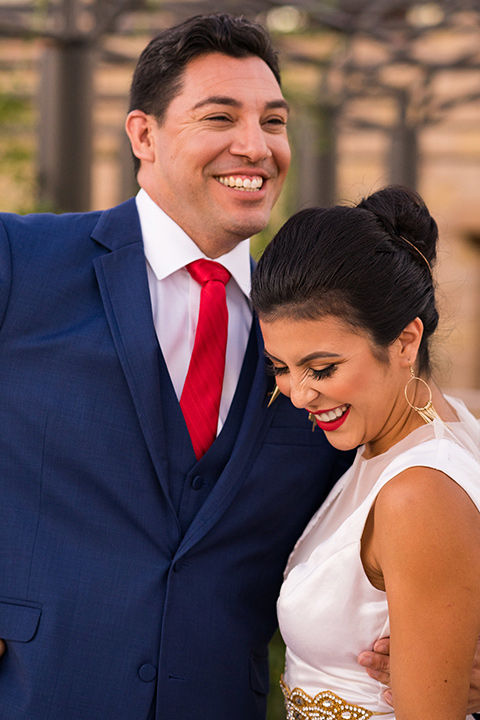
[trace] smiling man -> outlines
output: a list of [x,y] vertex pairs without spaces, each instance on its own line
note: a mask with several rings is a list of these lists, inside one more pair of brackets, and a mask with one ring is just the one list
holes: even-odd
[[284,567],[294,542],[346,462],[283,396],[268,406],[272,383],[266,376],[261,336],[248,299],[251,265],[247,238],[265,227],[287,173],[290,157],[286,129],[288,106],[282,94],[276,54],[262,26],[227,15],[196,17],[155,37],[141,55],[133,78],[127,126],[141,189],[136,197],[107,211],[71,215],[0,216],[0,454],[2,522],[0,526],[0,634],[8,647],[0,665],[0,717],[16,720],[264,720],[269,679],[267,646],[276,626],[275,603]]
[[[181,89],[160,118],[136,107],[130,113],[127,120],[127,129],[135,155],[141,162],[137,180],[150,197],[190,237],[207,257],[216,258],[227,253],[248,237],[265,228],[272,208],[280,193],[290,162],[290,151],[287,136],[288,105],[284,99],[277,79],[267,63],[258,56],[234,57],[215,52],[198,56],[189,62],[182,75]],[[139,102],[134,95],[132,103]]]

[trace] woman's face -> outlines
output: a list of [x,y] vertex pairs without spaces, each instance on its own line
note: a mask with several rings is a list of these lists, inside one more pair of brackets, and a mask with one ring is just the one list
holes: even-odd
[[273,366],[279,390],[291,399],[294,405],[314,414],[318,424],[334,447],[345,450],[365,444],[368,457],[385,451],[399,439],[398,433],[404,431],[409,414],[404,395],[404,387],[410,376],[400,339],[382,352],[383,361],[373,351],[373,342],[363,333],[354,332],[346,322],[334,316],[327,316],[317,320],[303,320],[280,318],[270,322],[260,321],[265,343],[265,351]]

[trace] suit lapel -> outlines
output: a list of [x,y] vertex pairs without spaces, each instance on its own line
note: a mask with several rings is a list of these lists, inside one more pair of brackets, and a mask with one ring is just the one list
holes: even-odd
[[111,251],[94,259],[94,265],[107,319],[151,458],[166,496],[168,497],[167,476],[167,461],[163,448],[163,421],[160,409],[160,384],[159,367],[160,351],[153,322],[145,259],[138,215],[134,199],[102,214],[91,237]]

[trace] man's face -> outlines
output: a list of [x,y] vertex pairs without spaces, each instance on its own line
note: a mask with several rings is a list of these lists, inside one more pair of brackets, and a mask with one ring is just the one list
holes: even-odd
[[233,248],[237,243],[265,228],[272,208],[280,193],[290,162],[290,152],[286,129],[288,109],[280,88],[270,68],[258,57],[234,58],[217,52],[197,57],[188,64],[184,73],[181,91],[172,101],[160,126],[152,117],[151,132],[155,151],[153,164],[144,172],[143,162],[139,177],[140,183],[160,207],[177,222],[208,256],[217,257]]

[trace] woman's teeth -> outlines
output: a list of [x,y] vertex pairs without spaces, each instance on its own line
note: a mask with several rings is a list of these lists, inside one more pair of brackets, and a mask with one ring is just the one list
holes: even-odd
[[349,406],[348,405],[344,405],[320,414],[316,413],[316,416],[320,422],[330,422],[335,420],[341,417],[347,410]]

